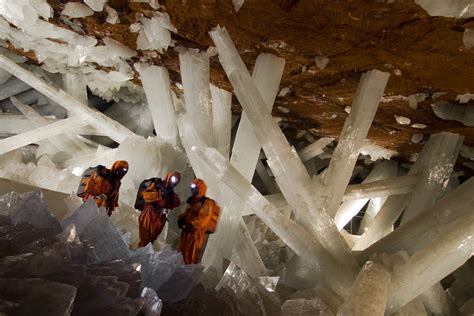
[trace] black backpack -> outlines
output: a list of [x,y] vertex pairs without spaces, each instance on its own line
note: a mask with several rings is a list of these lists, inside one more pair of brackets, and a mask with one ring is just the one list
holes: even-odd
[[[106,177],[106,167],[102,165],[99,165],[94,167],[90,167],[85,170],[81,177],[80,183],[76,193],[77,197],[84,197],[88,193],[95,191],[100,191],[100,187],[103,181]],[[92,174],[95,176],[91,178]]]
[[161,179],[159,178],[149,178],[151,179],[147,179],[143,180],[139,187],[136,198],[135,205],[134,204],[135,209],[142,211],[145,205],[145,202],[143,198],[143,191],[144,191],[153,183],[157,183],[157,188],[160,188],[161,184]]

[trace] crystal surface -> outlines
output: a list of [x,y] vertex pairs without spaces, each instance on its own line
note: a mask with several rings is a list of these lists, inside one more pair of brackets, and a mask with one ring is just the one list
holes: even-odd
[[409,302],[427,290],[449,274],[461,266],[471,257],[474,250],[474,240],[472,234],[474,230],[474,220],[465,221],[413,254],[406,263],[394,266],[390,286],[386,312],[393,312]]
[[[198,149],[193,149],[197,156],[207,167],[208,172],[214,173],[216,177],[233,191],[246,205],[254,210],[256,215],[298,255],[305,260],[311,263],[311,266],[315,268],[319,281],[327,282],[330,287],[343,296],[347,296],[347,291],[349,287],[342,285],[346,282],[351,282],[355,276],[351,274],[350,270],[342,268],[340,263],[333,258],[328,252],[299,225],[282,214],[272,205],[240,174],[214,149],[210,148],[204,153]],[[321,274],[323,269],[334,269],[340,272],[329,273],[332,277],[324,278]]]
[[446,101],[436,101],[432,106],[433,111],[436,116],[442,119],[447,120],[454,120],[460,122],[466,126],[473,127],[474,125],[474,106],[466,105],[458,105],[452,104]]
[[390,74],[377,71],[370,71],[361,77],[357,91],[352,104],[352,109],[346,120],[337,145],[332,156],[328,169],[324,177],[324,182],[326,186],[326,191],[325,193],[328,197],[324,199],[323,205],[327,213],[332,216],[336,215],[337,208],[343,196],[345,188],[349,182],[353,170],[358,157],[358,153],[364,142],[387,83]]
[[239,312],[245,315],[251,314],[260,315],[276,315],[279,313],[281,303],[278,297],[274,294],[268,291],[256,281],[251,279],[247,274],[232,262],[231,262],[216,287],[217,291],[230,300],[234,302]]
[[352,287],[351,294],[344,304],[338,312],[338,315],[352,315],[380,315],[384,314],[387,298],[388,289],[391,273],[385,268],[383,264],[371,261],[367,261],[363,266]]
[[154,290],[150,288],[144,287],[140,296],[145,300],[144,315],[147,316],[159,316],[161,313],[162,306],[162,302]]
[[58,221],[48,210],[46,203],[44,202],[43,195],[41,191],[34,191],[36,192],[27,193],[21,197],[21,203],[19,203],[18,207],[14,214],[10,214],[11,219],[13,224],[24,223],[28,223],[38,228],[46,229],[50,229],[54,232],[57,233],[61,231],[61,228]]
[[375,218],[372,224],[362,236],[359,241],[355,246],[354,250],[362,250],[369,246],[390,232],[393,224],[410,202],[410,212],[406,216],[405,221],[412,217],[425,208],[433,204],[442,192],[442,188],[448,184],[449,176],[452,170],[452,163],[461,148],[459,135],[448,133],[440,133],[432,135],[424,147],[418,158],[408,173],[409,176],[418,175],[418,179],[414,193],[408,198],[405,194],[392,196],[387,199]]
[[[53,100],[72,113],[82,115],[90,119],[90,122],[102,127],[111,138],[119,142],[128,136],[132,136],[133,132],[99,112],[91,109],[65,92],[57,89],[53,86],[45,81],[39,78],[34,74],[22,68],[4,56],[0,56],[0,67],[6,70],[43,94],[47,97]],[[70,117],[71,123],[81,121],[78,117]]]
[[387,179],[368,182],[364,182],[356,185],[349,185],[346,190],[343,201],[349,201],[361,199],[394,195],[404,194],[413,192],[418,179],[417,176],[411,176],[409,175],[396,177],[396,173],[392,172],[390,177],[385,178]]
[[202,53],[190,51],[187,51],[179,54],[181,71],[183,80],[184,94],[184,98],[187,115],[191,116],[194,123],[195,129],[202,142],[209,146],[214,146],[215,142],[213,130],[213,113],[210,90],[209,79],[209,57],[206,53]]
[[[218,27],[210,32],[211,37],[216,45],[221,63],[229,79],[242,106],[246,112],[258,139],[261,143],[267,157],[267,161],[275,176],[279,186],[295,213],[296,220],[300,223],[317,238],[319,238],[321,243],[346,264],[355,269],[354,262],[347,246],[329,217],[323,211],[316,208],[311,189],[311,180],[304,166],[298,156],[291,148],[281,130],[268,111],[265,101],[258,91],[226,30]],[[306,221],[308,217],[314,218],[314,222]]]
[[85,3],[93,10],[97,12],[99,12],[103,10],[104,4],[108,1],[106,0],[84,0]]
[[23,133],[12,136],[5,139],[0,140],[0,154],[2,154],[39,141],[44,140],[50,137],[65,133],[84,126],[88,124],[83,118],[76,116],[45,125],[28,131]]
[[[75,135],[69,134],[60,135],[48,138],[48,140],[57,148],[70,154],[84,154],[90,152],[91,150],[88,146],[79,140]],[[38,128],[43,126],[48,125],[49,122],[39,114],[32,108],[22,103],[14,97],[12,97],[11,100],[15,107],[26,117],[30,120],[32,124]]]
[[[396,253],[402,250],[411,254],[423,248],[438,238],[440,238],[451,229],[453,229],[462,222],[471,221],[474,215],[472,209],[473,198],[470,193],[474,188],[474,179],[470,179],[459,187],[441,199],[434,205],[426,209],[404,225],[400,227],[392,233],[383,238],[362,252],[361,256],[361,260],[368,260],[372,254],[385,252],[388,253]],[[437,230],[432,228],[437,226]],[[416,239],[416,244],[412,241]]]
[[[239,237],[241,241],[247,242],[246,233],[243,232],[246,228],[240,218],[243,214],[244,206],[239,200],[234,198],[232,191],[224,187],[220,193],[223,200],[227,200],[228,202],[221,216],[219,226],[216,233],[209,240],[209,246],[206,251],[203,258],[203,262],[219,267],[221,267],[222,257],[230,258],[234,238],[237,230],[241,231],[245,234]],[[261,150],[261,144],[256,137],[255,133],[245,111],[244,111],[237,130],[232,151],[230,162],[246,179],[250,181],[254,173]],[[284,62],[281,58],[268,54],[262,54],[257,57],[252,78],[256,84],[265,101],[268,111],[270,111],[277,94],[278,88],[283,71]],[[254,273],[266,271],[262,261],[259,257],[253,243],[248,243],[244,246],[237,246],[236,250],[243,268],[251,268],[246,273]],[[246,250],[251,252],[238,252]]]
[[154,66],[143,64],[135,64],[135,68],[138,70],[147,98],[147,103],[151,113],[156,133],[164,140],[172,145],[176,145],[177,139],[177,128],[174,110],[173,100],[171,95],[169,75],[167,69],[163,67]]
[[307,161],[325,152],[322,150],[327,146],[335,140],[333,138],[325,137],[324,137],[317,140],[299,151],[298,154],[303,162]]
[[72,18],[79,18],[93,15],[94,11],[89,7],[79,2],[69,2],[67,3],[66,3],[62,12],[60,13],[62,14]]
[[232,100],[232,94],[211,84],[210,89],[212,99],[213,121],[213,127],[215,140],[215,144],[218,151],[225,157],[229,157],[230,152],[231,130],[231,118],[232,114],[231,110]]
[[474,16],[474,9],[472,6],[472,2],[463,0],[431,0],[416,0],[415,2],[428,12],[432,16],[441,16],[461,18],[468,18]]
[[[359,199],[343,202],[338,209],[335,215],[334,220],[339,230],[341,230],[365,205],[369,201],[368,197],[364,199]],[[377,181],[390,176],[395,176],[397,172],[397,163],[389,161],[385,161],[375,166],[371,172],[364,180],[361,184],[369,183],[373,181]]]

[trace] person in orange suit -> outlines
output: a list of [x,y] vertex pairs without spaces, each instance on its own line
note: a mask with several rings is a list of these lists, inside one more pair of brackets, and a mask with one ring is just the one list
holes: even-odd
[[94,168],[90,168],[91,173],[82,179],[80,188],[83,187],[83,192],[77,194],[82,198],[83,202],[87,201],[89,198],[93,198],[98,207],[105,207],[107,211],[108,216],[110,216],[115,208],[119,206],[118,202],[119,198],[119,190],[121,185],[121,181],[128,171],[129,168],[128,161],[121,160],[115,161],[110,169],[100,165]]
[[190,183],[191,195],[187,201],[187,207],[184,213],[178,217],[178,227],[182,230],[179,248],[186,264],[199,263],[201,250],[207,233],[212,233],[215,231],[220,213],[220,208],[214,200],[205,196],[207,187],[204,181],[200,179],[195,179]]
[[181,176],[179,172],[169,172],[163,181],[159,178],[154,178],[152,182],[142,194],[145,204],[139,218],[139,236],[140,238],[139,247],[144,247],[149,243],[153,243],[158,237],[166,224],[167,216],[170,210],[179,206],[180,204],[180,199],[174,191],[174,187],[179,183]]

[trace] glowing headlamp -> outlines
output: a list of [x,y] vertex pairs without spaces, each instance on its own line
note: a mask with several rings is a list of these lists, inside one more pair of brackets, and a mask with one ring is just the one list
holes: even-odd
[[175,184],[176,182],[177,184],[177,180],[176,176],[172,176],[170,179],[171,183]]
[[194,183],[193,183],[189,186],[193,189],[197,188],[197,185]]

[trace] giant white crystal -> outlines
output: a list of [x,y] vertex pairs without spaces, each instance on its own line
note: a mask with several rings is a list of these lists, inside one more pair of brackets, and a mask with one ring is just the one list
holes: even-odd
[[135,64],[135,67],[139,73],[147,98],[148,107],[149,107],[157,135],[167,142],[173,145],[176,145],[177,139],[177,128],[172,97],[170,87],[169,73],[168,75],[167,68],[143,64]]
[[213,121],[213,126],[215,141],[215,145],[219,152],[225,157],[229,157],[230,152],[231,132],[231,118],[232,114],[231,110],[232,100],[232,94],[211,84],[210,89],[212,99]]
[[464,222],[444,234],[422,249],[416,252],[410,257],[406,263],[397,265],[393,269],[387,304],[387,313],[393,312],[427,290],[442,279],[465,263],[472,255],[474,251],[474,240],[472,235],[474,230],[474,218],[469,221]]
[[[224,187],[220,196],[228,202],[220,219],[220,223],[216,233],[209,239],[209,246],[206,251],[203,258],[203,262],[210,262],[212,257],[212,263],[216,266],[221,266],[222,257],[229,258],[237,229],[241,230],[245,230],[245,226],[242,226],[243,221],[239,218],[243,215],[245,207],[240,201],[235,199],[231,191]],[[246,179],[250,181],[254,173],[261,149],[261,145],[257,138],[245,112],[244,111],[236,134],[230,162]],[[253,74],[253,79],[264,98],[269,112],[275,99],[281,77],[283,72],[284,60],[275,56],[268,54],[262,54],[257,57]],[[255,257],[254,262],[248,264],[242,267],[254,266],[258,267],[257,271],[265,271],[260,258]],[[237,247],[237,251],[242,250],[248,250],[257,254],[254,244],[247,244],[242,247]],[[245,257],[249,254],[245,252],[238,252],[241,261],[245,260],[248,261],[253,257]],[[245,238],[240,241],[246,242],[249,240]]]
[[[336,213],[334,220],[337,226],[340,230],[358,213],[369,200],[368,197],[364,199],[359,199],[351,201],[347,201],[341,204]],[[377,165],[368,176],[364,179],[363,183],[369,183],[373,181],[381,179],[387,176],[395,175],[397,171],[397,164],[394,162],[390,162],[386,161],[388,162],[383,162]]]
[[374,117],[390,74],[374,70],[362,75],[352,106],[351,112],[346,120],[337,145],[335,149],[327,171],[324,177],[324,182],[326,186],[325,194],[328,196],[323,203],[325,209],[327,213],[333,216],[336,212],[339,204],[342,199],[345,188],[349,182],[354,167],[357,160],[359,151],[363,144]]
[[390,272],[385,268],[383,264],[377,262],[369,261],[364,264],[361,270],[352,287],[351,294],[344,304],[337,313],[341,316],[347,315],[353,316],[376,315],[383,315],[385,310],[389,283],[390,281]]
[[[4,56],[0,56],[0,66],[17,77],[56,102],[71,112],[76,115],[82,115],[90,119],[90,121],[104,129],[111,138],[119,142],[128,136],[132,136],[133,132],[107,117],[101,113],[90,108],[75,99],[63,91],[57,89],[45,81],[39,78],[30,72],[22,68]],[[76,118],[70,118],[73,120],[79,120]]]
[[[320,240],[322,244],[346,264],[356,269],[347,246],[328,216],[321,210],[316,210],[311,188],[311,180],[304,166],[296,153],[292,151],[285,137],[267,109],[264,101],[258,91],[226,30],[219,27],[210,32],[211,37],[216,45],[221,63],[235,90],[236,95],[245,111],[267,156],[269,165],[275,175],[279,186],[295,213],[297,221],[303,225]],[[306,221],[310,216],[314,221]]]

